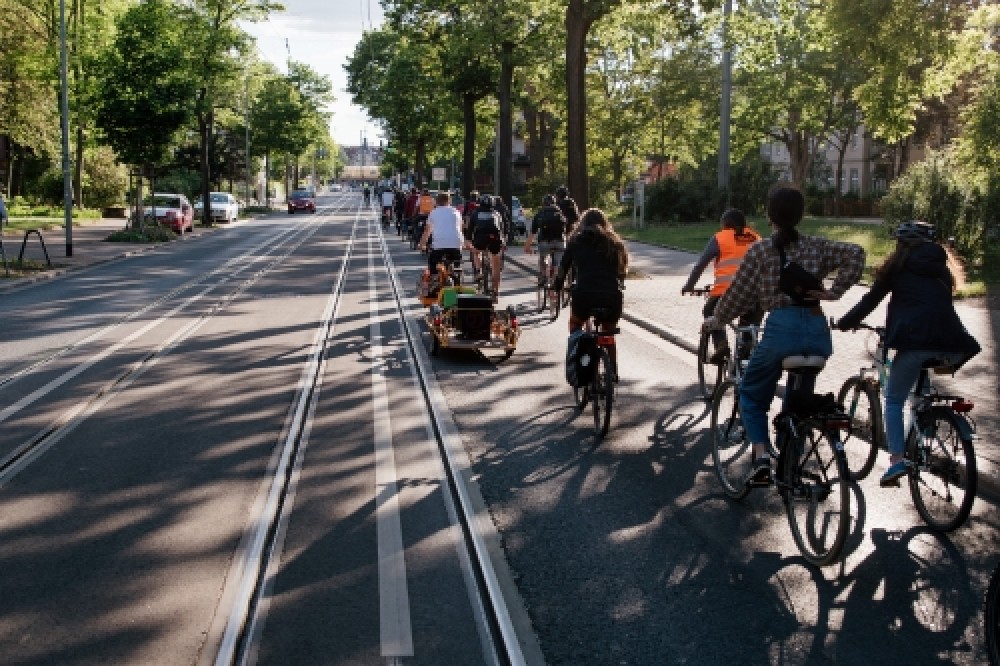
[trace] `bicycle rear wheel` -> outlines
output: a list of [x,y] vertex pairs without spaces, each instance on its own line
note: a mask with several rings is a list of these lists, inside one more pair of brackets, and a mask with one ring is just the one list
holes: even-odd
[[543,281],[537,285],[537,292],[536,296],[537,300],[537,305],[539,314],[543,313],[548,306],[547,299],[549,292],[547,283]]
[[803,557],[814,565],[825,566],[838,560],[850,528],[850,476],[845,457],[839,453],[827,437],[807,429],[804,435],[787,438],[780,458],[783,463],[783,472],[780,486],[792,535]]
[[844,406],[851,420],[851,427],[843,442],[849,470],[853,480],[861,480],[867,477],[874,465],[878,450],[882,443],[884,434],[882,411],[877,391],[867,382],[858,376],[847,378],[838,394],[838,403]]
[[715,365],[708,363],[708,359],[711,354],[711,334],[703,331],[700,338],[697,356],[697,367],[699,386],[702,396],[709,401],[722,380],[724,375],[724,365]]
[[971,511],[977,489],[977,470],[973,443],[963,432],[954,413],[946,407],[934,407],[930,413],[918,416],[919,428],[911,429],[906,445],[906,458],[915,464],[908,477],[910,493],[917,511],[928,526],[937,531],[952,531],[965,523]]
[[484,252],[481,256],[480,261],[481,268],[480,272],[482,279],[482,293],[485,295],[492,295],[493,284],[492,275],[492,256],[488,253]]
[[595,433],[598,438],[602,438],[608,433],[613,406],[614,390],[614,372],[611,366],[610,356],[607,349],[599,348],[595,359],[596,363],[590,397],[592,401]]
[[745,483],[753,468],[752,446],[746,437],[741,417],[739,411],[738,386],[733,380],[727,380],[720,385],[713,395],[711,422],[711,431],[715,471],[725,493],[734,500],[739,500],[745,497],[751,488]]

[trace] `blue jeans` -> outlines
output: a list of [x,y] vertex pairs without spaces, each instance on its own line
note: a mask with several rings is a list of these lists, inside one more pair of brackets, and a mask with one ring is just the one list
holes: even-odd
[[948,352],[916,350],[904,350],[896,352],[893,358],[885,390],[884,415],[888,451],[891,455],[900,456],[904,454],[906,430],[903,412],[907,398],[913,390],[925,362],[934,359],[939,359],[946,364],[955,364],[965,356],[960,352]]
[[[779,380],[783,372],[782,359],[794,355],[818,355],[828,359],[832,352],[832,339],[826,319],[822,313],[814,314],[811,308],[789,306],[771,311],[767,317],[760,342],[753,351],[740,386],[740,412],[748,438],[754,444],[769,443],[768,413]],[[806,392],[812,392],[816,376],[807,376],[800,389]]]

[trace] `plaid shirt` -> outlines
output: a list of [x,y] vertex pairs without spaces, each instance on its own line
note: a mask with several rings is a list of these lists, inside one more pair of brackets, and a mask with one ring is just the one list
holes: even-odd
[[[779,256],[772,239],[768,238],[755,243],[747,252],[730,288],[723,295],[716,308],[714,318],[718,324],[724,324],[759,305],[763,310],[768,311],[793,304],[792,300],[779,289]],[[836,271],[836,276],[830,289],[839,299],[861,277],[865,261],[865,251],[861,246],[851,243],[834,241],[819,237],[800,235],[797,241],[785,247],[786,259],[798,263],[810,273],[822,279]]]

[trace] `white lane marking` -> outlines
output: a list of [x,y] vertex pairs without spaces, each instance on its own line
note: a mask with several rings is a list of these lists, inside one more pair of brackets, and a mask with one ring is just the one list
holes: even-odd
[[413,646],[403,541],[399,509],[397,481],[392,442],[391,420],[385,374],[385,363],[380,322],[380,302],[378,296],[371,222],[369,222],[368,251],[371,357],[375,451],[376,513],[379,585],[381,655],[390,658],[413,656]]
[[[480,592],[473,565],[472,558],[465,541],[464,534],[450,488],[443,460],[439,449],[430,414],[423,408],[424,404],[417,363],[412,350],[406,342],[405,329],[399,345],[409,365],[412,394],[421,406],[418,414],[407,417],[400,429],[404,431],[414,430],[420,425],[424,427],[425,439],[418,444],[429,452],[428,461],[433,467],[438,486],[438,492],[444,504],[449,522],[448,532],[456,552],[465,584],[467,596],[475,618],[474,622],[479,637],[484,663],[490,666],[501,666],[489,623],[489,619],[485,609],[483,596]],[[380,241],[388,275],[393,286],[397,285],[395,274],[397,269],[383,237]],[[396,301],[395,305],[402,327],[409,313]]]
[[[310,349],[309,357],[300,374],[292,417],[282,445],[279,461],[272,473],[264,507],[257,519],[250,540],[243,553],[238,553],[237,560],[240,566],[239,583],[215,661],[216,666],[225,666],[235,663],[246,663],[259,632],[261,619],[253,612],[254,602],[267,593],[275,575],[272,560],[282,550],[284,533],[293,505],[298,479],[298,472],[312,426],[315,403],[321,384],[320,378],[326,361],[326,346],[338,317],[342,288],[355,240],[353,229],[339,273],[326,305]],[[241,650],[241,636],[246,628],[251,639],[251,650]],[[268,533],[277,522],[276,538],[268,545]],[[264,585],[258,585],[262,562],[265,566]],[[293,457],[297,442],[299,455]]]

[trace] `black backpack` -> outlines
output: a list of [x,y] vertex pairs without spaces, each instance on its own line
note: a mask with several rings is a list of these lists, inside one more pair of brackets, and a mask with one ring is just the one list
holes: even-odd
[[566,219],[556,207],[552,206],[546,206],[539,212],[539,239],[548,241],[561,239],[565,233]]
[[557,203],[558,207],[565,218],[568,224],[572,225],[576,223],[580,217],[576,202],[571,197],[567,197]]
[[477,210],[475,217],[474,231],[478,233],[499,233],[500,229],[498,223],[499,216],[492,210]]
[[811,291],[823,291],[825,288],[822,281],[796,262],[787,260],[782,244],[775,243],[779,256],[779,287],[782,292],[791,298],[796,305],[817,305],[819,301],[806,295]]

